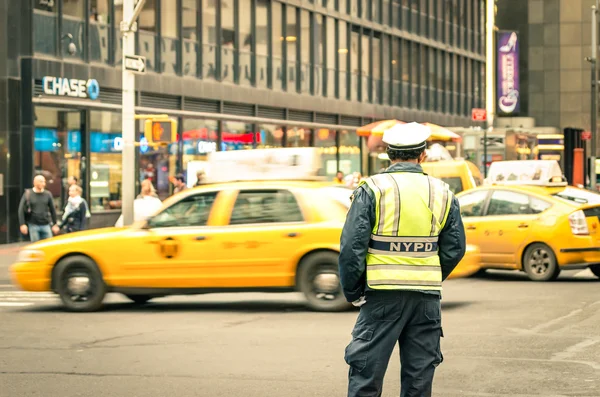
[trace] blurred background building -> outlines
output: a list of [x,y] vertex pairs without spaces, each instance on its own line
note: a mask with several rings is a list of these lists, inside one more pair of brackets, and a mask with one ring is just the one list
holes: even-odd
[[[137,179],[151,178],[162,198],[169,194],[169,176],[198,169],[210,151],[295,146],[322,146],[325,173],[332,177],[339,168],[346,173],[363,170],[363,144],[354,129],[377,119],[395,119],[461,126],[470,125],[471,108],[485,106],[485,0],[476,0],[147,0],[138,23],[136,54],[146,57],[146,73],[137,77],[137,113],[166,113],[179,119],[179,143],[157,150],[142,146],[138,149]],[[18,239],[16,209],[24,189],[30,186],[34,173],[43,173],[60,209],[66,199],[65,180],[70,174],[79,177],[92,210],[92,226],[111,225],[120,214],[121,152],[121,44],[119,26],[122,16],[122,0],[0,0],[0,147],[4,155],[0,157],[0,173],[4,174],[0,199],[0,243]]]

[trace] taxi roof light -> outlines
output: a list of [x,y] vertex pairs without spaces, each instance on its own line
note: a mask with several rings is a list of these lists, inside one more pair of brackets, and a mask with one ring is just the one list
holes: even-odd
[[218,183],[248,181],[291,180],[304,181],[325,179],[321,176],[322,170],[321,157],[317,148],[280,148],[276,149],[261,149],[234,151],[211,152],[208,156],[205,173],[207,183]]
[[532,185],[548,187],[567,186],[568,184],[557,161],[555,160],[517,160],[515,161],[499,161],[491,163],[485,183],[489,185]]

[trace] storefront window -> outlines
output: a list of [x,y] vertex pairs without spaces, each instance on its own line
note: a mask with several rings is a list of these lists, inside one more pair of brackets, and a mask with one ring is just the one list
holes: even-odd
[[183,131],[182,135],[183,143],[183,170],[188,186],[195,185],[197,178],[197,172],[205,169],[208,154],[217,151],[218,133],[218,120],[194,119],[187,118],[183,120]]
[[326,176],[333,178],[336,174],[338,170],[336,140],[336,131],[325,128],[315,130],[314,146],[318,148],[321,155],[322,167]]
[[185,76],[197,76],[197,57],[198,51],[197,22],[198,13],[196,0],[182,0],[182,19],[183,27],[182,31],[183,35],[183,63],[182,74]]
[[70,57],[82,59],[84,57],[85,43],[85,0],[63,0],[62,11],[63,17],[62,22],[61,45],[63,57]]
[[146,57],[146,67],[148,71],[156,71],[156,36],[157,32],[156,28],[157,24],[156,11],[156,0],[147,0],[144,5],[138,20],[138,54],[142,56]]
[[286,147],[310,147],[311,143],[311,136],[312,130],[300,127],[288,127],[286,131]]
[[47,0],[49,1],[40,1],[34,2],[33,26],[34,28],[34,51],[38,53],[56,55],[57,50],[56,46],[57,26],[57,1]]
[[257,148],[273,148],[282,147],[282,142],[284,134],[285,129],[283,127],[271,124],[260,124],[258,127],[258,132],[256,138]]
[[346,175],[356,172],[361,172],[360,159],[360,140],[355,131],[341,130],[339,132],[339,146],[340,144],[339,153],[339,169]]
[[109,63],[110,61],[110,53],[109,48],[110,36],[109,32],[110,26],[110,0],[90,0],[90,25],[89,30],[90,52],[90,57],[91,61]]
[[123,143],[121,130],[122,124],[121,114],[116,112],[90,111],[90,134],[89,138],[90,154],[90,206],[92,211],[112,210],[121,208],[122,182],[122,151]]
[[46,189],[52,194],[57,210],[62,211],[67,198],[66,182],[69,176],[80,177],[80,162],[82,149],[81,144],[81,112],[76,110],[71,111],[53,108],[35,107],[36,120],[34,134],[34,166],[36,174],[42,174],[46,179]]
[[254,138],[253,125],[244,122],[224,121],[222,126],[221,145],[221,150],[225,151],[230,150],[241,150],[252,149],[254,146]]
[[178,2],[174,1],[163,1],[161,5],[161,70],[166,73],[173,74],[177,74],[179,71],[179,50],[178,17],[177,13],[178,9]]
[[[138,184],[138,188],[143,180],[148,179],[151,181],[156,190],[158,197],[162,200],[166,199],[171,193],[172,185],[171,181],[176,175],[178,155],[178,148],[179,144],[176,142],[167,146],[153,147],[145,145],[141,145],[138,150],[139,155],[138,172],[139,177]],[[138,124],[138,136],[137,140],[140,142],[146,142],[143,136],[144,126],[144,121],[140,120]]]

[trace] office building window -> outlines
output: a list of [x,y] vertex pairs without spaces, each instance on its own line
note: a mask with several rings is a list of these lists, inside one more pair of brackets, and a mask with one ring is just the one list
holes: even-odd
[[199,45],[198,40],[198,23],[199,13],[197,8],[198,0],[182,0],[182,43],[183,59],[182,75],[187,76],[197,76],[198,69],[197,65]]
[[234,74],[235,62],[236,41],[235,32],[235,19],[234,0],[221,0],[221,30],[220,34],[221,54],[221,68],[220,75],[221,81],[233,83],[235,78]]
[[[311,30],[313,34],[313,39],[310,41],[314,43],[314,73],[313,94],[316,96],[322,96],[325,91],[324,83],[327,78],[326,75],[326,70],[324,66],[325,59],[324,54],[326,44],[325,41],[328,40],[325,22],[326,18],[319,14],[314,14],[314,29]],[[334,36],[330,40],[335,40]]]
[[146,67],[148,71],[156,71],[156,36],[157,32],[156,28],[157,24],[156,11],[157,7],[156,0],[146,0],[139,18],[138,19],[138,54],[146,57]]
[[202,0],[202,73],[204,78],[211,79],[216,79],[217,77],[216,55],[217,49],[216,8],[216,2],[213,0]]
[[403,107],[409,107],[411,103],[410,101],[411,93],[411,64],[410,43],[405,40],[401,40],[401,50],[402,72],[402,103],[401,101]]
[[419,99],[419,103],[418,107],[421,109],[428,109],[428,84],[429,62],[429,56],[428,48],[424,46],[420,46],[420,78]]
[[381,91],[381,37],[379,32],[372,39],[371,59],[372,67],[372,71],[369,73],[372,77],[371,86],[372,84],[371,97],[371,101],[378,104],[381,103],[382,96]]
[[237,81],[244,85],[252,85],[254,84],[252,73],[253,73],[252,62],[254,57],[253,50],[252,23],[252,1],[239,1],[239,37],[238,41],[239,53],[239,66],[237,70]]
[[[110,32],[110,0],[90,0],[90,15],[89,36],[90,58],[91,62],[97,62],[110,63],[111,59],[110,54],[110,43],[111,39]],[[120,38],[117,35],[117,40]]]
[[420,97],[419,93],[420,87],[420,72],[421,68],[420,61],[420,45],[416,43],[412,42],[411,47],[410,61],[412,66],[411,75],[411,94],[410,101],[411,107],[415,108],[419,107],[419,103]]
[[348,24],[344,21],[337,21],[338,31],[338,47],[337,51],[339,72],[339,76],[337,84],[339,98],[344,100],[349,99],[349,92],[348,85],[349,77],[348,71],[350,59],[349,55],[348,36]]
[[57,29],[57,7],[56,2],[34,2],[33,24],[34,34],[34,51],[37,53],[56,55],[57,51],[56,45]]
[[84,59],[86,43],[85,36],[85,0],[63,0],[62,9],[61,55],[66,58],[71,58]]
[[178,23],[178,10],[176,1],[162,1],[161,6],[161,71],[171,74],[179,74],[179,36],[178,32],[179,28]]
[[361,49],[360,47],[361,55],[361,89],[359,100],[367,102],[372,102],[371,83],[371,74],[372,76],[371,63],[372,58],[371,55],[370,32],[364,32],[361,36]]
[[325,45],[324,49],[325,53],[324,59],[326,63],[326,73],[325,73],[327,85],[326,90],[326,95],[332,98],[336,96],[336,60],[337,56],[336,43],[336,22],[332,17],[322,18],[326,25],[322,30],[322,34],[321,45],[323,46],[323,40],[325,40]]
[[393,104],[390,97],[391,90],[390,89],[392,83],[391,74],[392,65],[390,57],[390,36],[385,34],[382,37],[382,100],[384,104],[388,105]]
[[351,33],[351,46],[350,50],[351,64],[350,63],[351,72],[350,99],[354,101],[359,100],[359,96],[360,78],[361,78],[360,71],[360,33],[353,30]]
[[300,58],[300,93],[309,93],[311,85],[311,78],[310,80],[311,72],[310,68],[311,62],[311,14],[306,10],[301,10],[300,15],[300,47],[301,51]]
[[[270,24],[269,15],[269,5],[271,4],[269,0],[257,0],[256,5],[256,82],[256,86],[260,88],[266,88],[270,87],[270,80],[268,63],[269,61],[269,47],[270,43],[269,34],[269,28]],[[280,45],[279,38],[276,43]],[[278,21],[280,26],[280,20],[276,20]]]
[[393,105],[398,106],[402,106],[402,78],[403,80],[402,72],[403,60],[401,57],[401,49],[402,41],[397,38],[392,38],[392,57],[391,61],[392,75],[393,84],[392,82],[393,96]]
[[297,8],[289,5],[286,8],[286,24],[285,41],[287,61],[287,70],[286,68],[287,76],[287,92],[295,92],[298,90],[297,75],[297,50],[298,35],[297,18]]
[[284,90],[284,81],[286,80],[285,71],[285,66],[283,63],[283,56],[285,49],[285,39],[283,29],[284,8],[282,6],[280,2],[272,2],[272,35],[273,69],[273,88],[276,90]]

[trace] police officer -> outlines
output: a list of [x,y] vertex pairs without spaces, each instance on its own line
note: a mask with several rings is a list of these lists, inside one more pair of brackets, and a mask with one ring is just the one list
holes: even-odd
[[346,347],[345,360],[350,367],[348,397],[381,396],[383,380],[391,354],[397,342],[400,347],[401,373],[401,397],[431,396],[435,368],[443,361],[439,340],[443,334],[441,324],[441,285],[465,254],[465,236],[458,202],[444,182],[424,174],[420,164],[425,158],[426,142],[431,133],[429,128],[415,122],[396,126],[384,133],[383,142],[388,145],[387,152],[392,164],[387,170],[362,181],[353,194],[352,202],[342,234],[339,268],[343,291],[347,300],[360,308],[360,313],[352,333],[352,342]]

